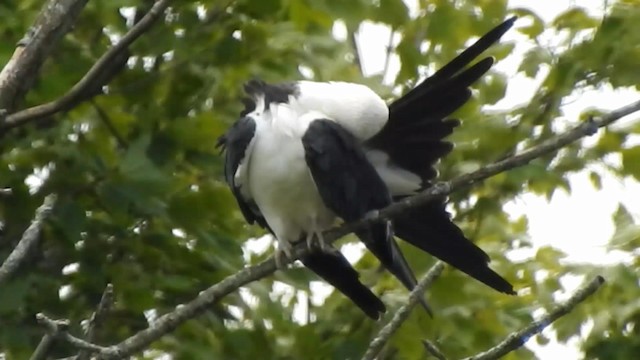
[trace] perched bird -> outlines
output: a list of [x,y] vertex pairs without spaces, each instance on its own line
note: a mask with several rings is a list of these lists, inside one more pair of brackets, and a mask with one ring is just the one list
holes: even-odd
[[[471,97],[469,86],[485,74],[493,64],[493,58],[487,57],[470,66],[471,62],[495,42],[513,25],[515,18],[511,18],[489,32],[434,74],[388,106],[379,96],[366,86],[352,83],[299,81],[279,84],[268,84],[259,80],[251,80],[244,86],[248,97],[239,119],[217,142],[225,153],[225,178],[246,220],[269,230],[277,240],[276,261],[281,268],[283,256],[290,257],[293,243],[303,240],[311,247],[316,242],[319,248],[300,259],[304,265],[345,294],[371,318],[378,319],[385,310],[385,305],[370,289],[360,282],[358,274],[340,252],[324,243],[322,232],[334,226],[339,219],[345,222],[355,221],[398,200],[428,188],[437,174],[433,166],[454,147],[444,140],[460,122],[446,118]],[[355,233],[385,267],[410,290],[416,286],[416,278],[396,243],[394,235],[446,262],[500,292],[515,295],[512,285],[490,268],[487,254],[471,242],[450,219],[442,199],[419,206],[394,218],[373,223]]]

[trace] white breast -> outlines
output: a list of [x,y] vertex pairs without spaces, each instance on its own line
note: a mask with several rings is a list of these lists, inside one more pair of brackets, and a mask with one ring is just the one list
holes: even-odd
[[278,239],[291,242],[299,240],[303,233],[315,228],[324,229],[328,228],[334,223],[335,215],[324,205],[306,164],[301,138],[309,123],[315,119],[323,118],[323,114],[309,113],[299,116],[285,104],[272,104],[271,109],[256,120],[256,132],[249,167],[248,186],[250,194]]

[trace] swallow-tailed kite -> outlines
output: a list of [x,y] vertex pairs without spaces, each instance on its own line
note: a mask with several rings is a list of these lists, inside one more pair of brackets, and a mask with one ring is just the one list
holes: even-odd
[[[337,220],[351,222],[362,218],[370,212],[387,206],[394,201],[414,194],[432,185],[436,174],[434,164],[452,150],[452,145],[444,140],[460,122],[447,117],[471,97],[470,86],[487,72],[495,61],[489,56],[469,66],[472,61],[502,36],[515,23],[514,17],[496,27],[419,85],[389,105],[368,87],[354,83],[301,81],[270,85],[260,80],[249,81],[244,88],[249,97],[239,119],[217,142],[225,151],[225,177],[246,220],[269,230],[278,241],[277,260],[290,255],[293,243],[303,240],[310,246],[317,241],[319,248],[301,259],[303,264],[345,294],[370,317],[377,319],[386,309],[381,300],[359,281],[358,274],[340,252],[324,244],[322,232],[334,226]],[[416,279],[394,239],[394,235],[446,262],[500,292],[515,294],[512,285],[490,268],[487,254],[471,242],[449,218],[443,199],[417,207],[391,220],[378,221],[355,233],[385,267],[410,290],[416,286]]]

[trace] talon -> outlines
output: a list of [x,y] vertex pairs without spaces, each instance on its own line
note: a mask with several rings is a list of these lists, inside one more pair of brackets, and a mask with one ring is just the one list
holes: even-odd
[[321,231],[312,231],[307,234],[306,239],[306,243],[309,250],[313,250],[314,244],[318,246],[322,252],[325,252],[326,247],[327,249],[327,244],[326,244],[323,236]]
[[308,249],[311,250],[312,250],[313,245],[314,241],[314,234],[313,232],[309,232],[306,237],[306,244]]
[[434,191],[439,195],[445,195],[451,192],[451,187],[450,183],[446,182],[439,182],[434,185],[433,186]]
[[287,268],[287,262],[294,259],[292,251],[292,247],[290,243],[282,241],[278,241],[278,246],[275,252],[275,258],[276,266],[279,270],[283,270]]
[[368,221],[380,220],[380,212],[378,209],[374,209],[369,211],[364,215],[363,220]]
[[327,246],[324,239],[322,232],[318,231],[316,232],[315,233],[316,237],[316,241],[319,246],[320,250],[324,253]]
[[599,129],[599,128],[592,115],[587,119],[586,126],[586,134],[589,135],[593,135],[597,133]]

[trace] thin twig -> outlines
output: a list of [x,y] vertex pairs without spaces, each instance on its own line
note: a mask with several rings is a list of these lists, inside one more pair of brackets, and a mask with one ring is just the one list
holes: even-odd
[[411,292],[407,303],[402,306],[394,315],[392,319],[382,328],[371,342],[365,354],[363,355],[362,360],[374,360],[394,333],[399,329],[402,323],[408,319],[411,311],[418,303],[426,288],[432,284],[435,279],[440,276],[444,268],[444,263],[438,261],[427,273],[425,276]]
[[569,299],[555,307],[552,311],[520,330],[509,335],[501,342],[492,348],[486,351],[464,359],[465,360],[495,360],[521,347],[532,337],[542,332],[548,326],[552,323],[570,312],[579,304],[592,295],[603,285],[605,280],[602,276],[598,276],[577,290]]
[[[87,328],[85,334],[85,340],[90,343],[94,343],[96,330],[98,329],[104,320],[113,304],[114,293],[112,284],[107,284],[96,310],[92,315],[88,322]],[[77,360],[88,360],[91,352],[83,350],[78,353]]]
[[38,244],[40,237],[40,233],[45,220],[51,212],[55,204],[56,198],[56,194],[49,194],[44,200],[43,204],[39,207],[36,210],[34,218],[29,226],[24,232],[19,242],[0,267],[0,284],[4,282],[12,276],[15,271],[16,271],[32,249]]
[[393,41],[395,33],[395,30],[392,28],[389,29],[390,32],[385,51],[386,51],[385,56],[384,66],[382,71],[381,82],[385,83],[384,82],[390,66],[391,58],[393,54],[394,47],[393,46]]
[[100,346],[81,339],[69,334],[68,329],[69,331],[70,324],[69,320],[64,319],[60,320],[51,319],[41,312],[36,315],[36,320],[47,329],[48,334],[51,338],[56,339],[63,340],[67,342],[78,349],[87,351],[90,353],[97,353],[108,354],[115,357],[119,356],[116,349],[109,348]]
[[58,334],[62,328],[67,328],[70,323],[63,321],[56,321],[51,319],[47,317],[44,314],[40,313],[36,315],[36,320],[47,328],[47,333],[43,337],[40,342],[33,354],[31,355],[30,360],[45,360],[48,358],[48,354],[55,341]]
[[128,143],[116,128],[108,114],[105,111],[95,100],[90,100],[91,104],[96,112],[98,117],[107,129],[117,141],[118,145],[121,149],[125,149],[128,147]]
[[358,68],[362,76],[365,76],[364,69],[361,59],[359,48],[359,45],[357,39],[357,34],[358,30],[356,29],[354,30],[349,30],[349,41],[350,41],[354,56],[354,62]]
[[48,317],[42,313],[36,314],[36,319],[38,323],[46,327],[47,331],[54,336],[63,331],[67,331],[70,324],[69,320],[55,320]]
[[[537,157],[556,151],[573,142],[589,134],[593,134],[597,128],[605,126],[625,116],[640,110],[640,101],[611,112],[597,119],[579,125],[565,133],[557,136],[539,145],[524,151],[518,155],[489,165],[482,169],[430,188],[417,195],[392,205],[361,221],[344,225],[326,232],[324,236],[326,242],[330,243],[360,227],[383,217],[387,218],[392,217],[406,210],[448,194],[453,191],[475,183],[506,170],[524,165]],[[196,298],[168,313],[161,316],[147,328],[135,334],[116,345],[109,348],[118,350],[121,356],[126,357],[144,349],[153,342],[174,329],[184,322],[198,315],[223,297],[235,291],[242,286],[270,275],[277,270],[273,256],[257,265],[246,267],[216,284],[201,292]],[[294,259],[309,252],[307,246],[296,246],[293,251]],[[101,353],[101,358],[115,358],[106,353]]]
[[79,101],[86,100],[85,91],[95,87],[95,80],[102,76],[104,68],[109,67],[111,63],[137,39],[152,27],[152,25],[158,20],[169,5],[170,0],[157,0],[147,14],[120,39],[117,44],[110,48],[70,90],[61,97],[51,102],[39,105],[8,115],[4,124],[0,125],[0,130],[6,130],[29,122],[47,117],[61,111],[67,110],[77,105]]
[[447,360],[446,356],[438,349],[436,345],[425,339],[422,340],[423,345],[428,353],[435,357],[436,359],[441,360]]

